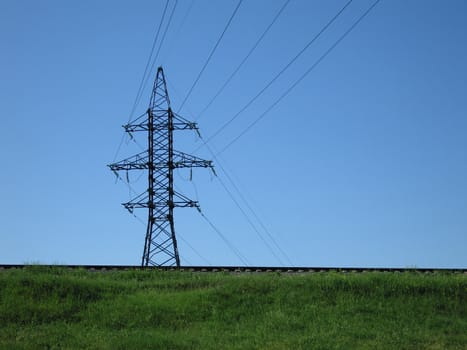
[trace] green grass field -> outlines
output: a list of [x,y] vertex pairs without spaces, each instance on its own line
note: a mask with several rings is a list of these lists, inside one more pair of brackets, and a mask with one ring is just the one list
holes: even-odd
[[348,274],[335,272],[297,275],[279,274],[243,274],[148,271],[95,272],[54,268],[45,268],[37,266],[21,270],[6,270],[0,273],[0,349],[351,349],[467,349],[467,275],[457,274],[379,273]]

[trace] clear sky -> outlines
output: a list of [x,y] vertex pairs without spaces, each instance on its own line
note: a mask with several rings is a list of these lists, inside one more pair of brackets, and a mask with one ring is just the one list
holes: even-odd
[[[428,267],[467,267],[467,2],[462,0],[440,1],[382,0],[308,75],[259,122],[217,157],[255,213],[251,212],[216,162],[219,176],[263,238],[258,235],[215,177],[203,169],[194,169],[192,182],[188,171],[177,171],[175,178],[177,189],[199,202],[205,214],[252,265],[289,265],[288,260],[270,239],[271,235],[295,266]],[[0,5],[0,103],[1,107],[0,238],[0,263],[140,264],[146,227],[119,205],[129,199],[129,189],[106,167],[114,157],[137,92],[166,1],[43,1],[1,0]],[[347,2],[291,0],[254,52],[208,109],[200,113],[255,43],[285,1],[244,0],[180,113],[188,119],[198,119],[202,135],[207,139],[247,104],[326,24]],[[134,115],[145,112],[156,67],[163,64],[173,109],[178,110],[234,10],[238,1],[179,0],[151,76]],[[218,152],[274,103],[366,10],[373,1],[354,0],[341,15],[275,82],[208,145]],[[240,261],[195,209],[176,209],[175,220],[182,264],[237,265]],[[191,132],[176,133],[176,147],[208,159],[213,156]],[[116,160],[140,151],[136,143],[125,139]],[[145,191],[144,178],[132,173],[128,176],[136,191]],[[163,30],[175,1],[170,0]],[[141,210],[136,213],[144,223],[147,214]],[[136,135],[143,146],[145,135]]]

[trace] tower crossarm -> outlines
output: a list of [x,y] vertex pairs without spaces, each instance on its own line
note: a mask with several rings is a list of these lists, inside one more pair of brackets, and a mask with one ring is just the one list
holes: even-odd
[[[149,168],[149,159],[147,150],[115,163],[109,164],[108,167],[113,171],[117,171],[140,170]],[[173,162],[173,168],[190,168],[194,167],[213,168],[212,161],[205,160],[192,155],[190,155],[180,151],[174,151]],[[169,164],[166,162],[155,162],[154,165],[154,169],[157,169],[169,167]]]
[[[164,200],[154,201],[153,204],[149,201],[149,197],[147,192],[142,193],[128,202],[121,204],[132,214],[134,209],[147,208],[153,207],[153,209],[169,207],[180,207],[184,208],[188,207],[199,208],[199,203],[190,199],[184,195],[178,192],[174,191],[173,201],[172,204],[168,198],[164,198]],[[159,220],[162,218],[155,218]]]
[[121,204],[131,213],[133,213],[133,210],[139,208],[149,208],[150,204],[149,197],[147,192],[144,192],[139,195],[128,202]]
[[175,113],[173,113],[173,120],[174,130],[195,130],[199,133],[197,123],[193,122],[190,121]]
[[[199,135],[198,125],[194,122],[192,122],[179,115],[175,113],[170,110],[164,112],[167,113],[171,113],[173,122],[172,121],[172,126],[173,130],[195,130]],[[149,118],[142,120],[139,118],[127,124],[123,125],[124,130],[129,133],[141,131],[149,131],[149,124],[148,122]],[[153,130],[156,131],[166,130],[168,127],[168,122],[165,121],[161,123],[153,123]],[[148,109],[147,116],[154,111],[149,110]],[[157,112],[160,113],[160,111]]]
[[112,171],[131,170],[137,170],[148,169],[149,163],[149,159],[147,150],[130,157],[115,163],[109,164],[108,166]]
[[175,168],[189,168],[194,167],[213,168],[212,161],[205,160],[189,154],[179,151],[175,151],[174,149],[173,166]]
[[176,191],[174,191],[174,207],[190,207],[199,208],[199,203],[190,199],[184,195]]

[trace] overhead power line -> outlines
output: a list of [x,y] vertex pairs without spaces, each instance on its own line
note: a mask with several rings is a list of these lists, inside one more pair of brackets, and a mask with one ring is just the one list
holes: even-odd
[[[143,85],[145,79],[148,72],[148,67],[149,67],[154,50],[156,44],[159,36],[160,30],[162,26],[166,12],[170,0],[166,0],[166,3],[158,26],[156,32],[148,58],[146,65],[135,99],[128,118],[128,124],[132,118],[136,108]],[[126,136],[126,132],[123,131],[121,139],[117,147],[113,160],[114,162],[117,158],[119,153]]]
[[200,212],[200,214],[203,218],[209,225],[218,235],[224,242],[229,248],[245,266],[247,266],[251,265],[248,261],[241,253],[226,237],[206,216],[204,213]]
[[219,159],[215,154],[213,155],[215,158],[217,163],[232,186],[240,198],[244,203],[248,209],[252,214],[272,242],[279,252],[283,255],[290,265],[290,266],[294,266],[294,265],[290,258],[277,242],[275,238],[267,228],[256,212],[249,203],[225,168],[225,166],[222,166],[219,161]]
[[342,13],[352,2],[354,0],[349,0],[331,19],[291,60],[252,98],[234,115],[210,136],[206,140],[202,145],[198,147],[195,151],[216,137],[242,113],[256,100],[287,70],[318,38],[325,32],[328,28]]
[[172,50],[176,43],[181,31],[185,24],[192,10],[195,1],[191,0],[191,1],[181,20],[180,24],[175,32],[174,36],[170,42],[169,46],[165,53],[163,57],[161,57],[161,66],[165,66],[165,64],[163,64],[169,60],[170,60]]
[[167,33],[173,18],[176,8],[177,8],[178,0],[175,0],[175,3],[170,14],[169,19],[165,28],[155,56],[152,62],[150,69],[143,85],[143,87],[138,98],[137,104],[138,104],[141,98],[145,88],[148,82],[151,77],[151,72],[153,71],[163,44]]
[[247,54],[242,60],[215,94],[208,103],[199,114],[200,116],[198,120],[202,117],[204,113],[213,103],[226,87],[252,54],[266,35],[277,20],[280,16],[288,4],[289,4],[290,0],[286,0],[278,11],[273,18],[273,19],[262,33],[255,43],[251,48]]
[[[194,253],[206,263],[208,264],[206,265],[212,266],[212,265],[209,260],[208,260],[199,253],[183,236],[178,233],[178,237],[191,249]],[[186,260],[186,258],[184,257],[182,258]]]
[[[264,237],[253,222],[249,216],[240,204],[232,193],[228,188],[224,181],[218,176],[216,178],[224,189],[232,201],[239,210],[244,217],[247,222],[269,251],[276,259],[283,267],[284,265],[282,259],[278,256]],[[225,170],[220,163],[218,158],[215,156],[215,152],[211,149],[209,145],[206,145],[209,151],[213,156],[216,163],[221,169],[225,174],[227,174]]]
[[285,92],[272,104],[260,115],[251,123],[237,136],[219,151],[217,154],[218,155],[222,153],[226,150],[239,139],[263,118],[281,101],[312,71],[340,44],[351,32],[370,12],[381,0],[376,0],[344,33],[344,34],[339,37],[330,48],[313,63]]
[[240,0],[234,10],[229,19],[222,32],[215,45],[211,51],[208,57],[199,73],[197,77],[193,83],[186,96],[180,106],[178,110],[179,113],[190,96],[194,88],[198,82],[216,50],[230,25],[238,10],[243,0]]
[[142,92],[143,86],[146,76],[148,73],[148,68],[149,68],[154,51],[160,32],[165,16],[169,2],[169,0],[167,0],[160,20],[152,45],[151,49],[146,65],[140,84],[136,95],[134,103],[129,116],[128,123],[131,120],[135,111],[139,97]]

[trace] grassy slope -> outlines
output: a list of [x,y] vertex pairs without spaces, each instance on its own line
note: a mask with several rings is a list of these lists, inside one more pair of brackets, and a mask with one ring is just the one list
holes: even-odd
[[0,272],[0,349],[152,349],[357,349],[467,349],[467,277],[462,275],[429,275],[413,273],[394,274],[382,273],[349,274],[337,273],[324,273],[304,275],[254,274],[249,275],[213,274],[179,272],[133,271],[103,273],[34,267],[25,270]]

